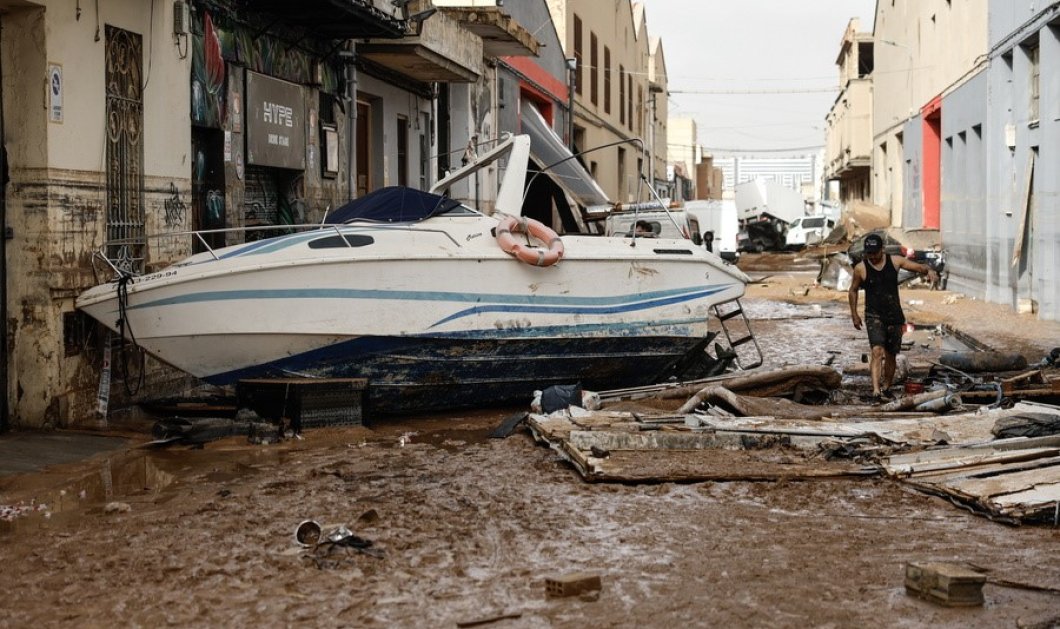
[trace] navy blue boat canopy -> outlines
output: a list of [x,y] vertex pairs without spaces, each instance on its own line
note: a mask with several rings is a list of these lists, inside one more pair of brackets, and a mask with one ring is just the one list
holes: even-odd
[[416,222],[447,212],[462,205],[457,200],[402,186],[385,187],[353,200],[329,213],[325,222],[329,224],[345,223],[354,220],[369,220],[379,222]]

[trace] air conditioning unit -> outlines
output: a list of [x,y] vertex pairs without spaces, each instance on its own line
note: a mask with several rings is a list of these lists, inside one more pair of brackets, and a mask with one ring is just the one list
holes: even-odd
[[173,27],[173,33],[176,35],[185,35],[189,34],[191,27],[190,5],[188,1],[184,0],[175,0],[173,7],[174,16]]

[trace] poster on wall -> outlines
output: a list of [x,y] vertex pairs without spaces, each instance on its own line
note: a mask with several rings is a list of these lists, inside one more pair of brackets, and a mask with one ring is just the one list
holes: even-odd
[[304,170],[306,161],[306,115],[304,89],[296,84],[248,71],[245,108],[246,119],[247,164],[297,170]]
[[48,109],[50,122],[59,123],[63,123],[63,95],[62,66],[58,64],[49,64],[48,69],[48,84],[49,100]]

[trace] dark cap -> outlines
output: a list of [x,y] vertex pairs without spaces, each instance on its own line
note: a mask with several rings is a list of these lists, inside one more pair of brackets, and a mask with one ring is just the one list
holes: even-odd
[[881,251],[883,248],[883,239],[877,234],[869,234],[864,241],[864,253],[873,253]]

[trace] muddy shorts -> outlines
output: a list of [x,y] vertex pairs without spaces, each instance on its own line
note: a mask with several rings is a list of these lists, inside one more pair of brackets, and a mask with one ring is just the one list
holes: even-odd
[[865,324],[869,340],[871,346],[882,346],[890,355],[896,355],[901,352],[901,347],[904,323],[886,323],[878,317],[866,316],[865,320]]

